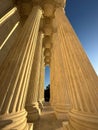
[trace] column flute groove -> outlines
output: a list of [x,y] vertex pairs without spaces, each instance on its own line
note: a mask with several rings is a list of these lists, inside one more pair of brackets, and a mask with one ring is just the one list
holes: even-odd
[[39,84],[38,97],[39,107],[42,111],[43,108],[44,96],[44,81],[45,71],[44,58],[43,51],[44,53],[44,48],[42,48],[41,57],[40,73]]
[[69,70],[70,71],[64,72],[69,78],[70,79],[69,90],[72,95],[75,95],[75,98],[71,98],[71,103],[72,101],[73,105],[72,109],[69,114],[69,123],[70,121],[69,128],[72,124],[72,127],[76,130],[98,130],[98,105],[96,102],[96,101],[98,98],[98,96],[96,92],[97,88],[98,80],[97,76],[94,71],[83,49],[73,30],[64,13],[63,9],[59,8],[56,12],[55,14],[56,20],[58,24],[59,37],[62,37],[61,41],[60,48],[62,48],[62,54],[66,55],[66,58],[65,56],[63,57],[64,59],[63,61],[67,60],[68,61],[64,62],[63,63],[65,67],[63,68],[68,68]]
[[56,91],[54,90],[55,92],[53,93],[57,93],[55,97],[55,99],[57,95],[57,100],[56,100],[54,109],[56,113],[57,118],[60,119],[65,119],[67,118],[67,114],[68,112],[71,108],[70,99],[69,101],[69,96],[68,87],[67,89],[68,84],[67,80],[66,75],[64,75],[63,71],[64,67],[63,69],[62,59],[63,60],[61,56],[60,45],[57,44],[60,43],[59,38],[58,40],[58,35],[56,34],[54,34],[54,39],[53,44],[55,44],[55,47],[53,48],[55,53],[54,54],[55,60],[57,61],[53,61],[56,63],[56,68],[55,73],[56,73],[55,77],[57,78],[57,81],[54,80],[55,83],[56,81],[56,86],[55,84],[56,88],[55,87]]
[[[26,91],[28,87],[28,83],[31,71],[31,66],[32,66],[35,49],[36,44],[37,40],[38,31],[39,31],[40,20],[42,15],[42,11],[39,6],[37,6],[33,8],[31,13],[28,18],[25,24],[17,41],[12,47],[5,60],[0,67],[1,76],[0,77],[1,84],[0,88],[1,92],[0,97],[0,112],[1,116],[0,121],[0,128],[6,129],[10,129],[9,128],[18,130],[19,129],[23,130],[27,130],[28,128],[26,116],[26,112],[24,108],[24,106],[20,109],[20,104],[23,102],[23,105],[25,101],[25,98],[24,101],[22,100],[21,100],[23,95],[26,96]],[[23,123],[19,121],[21,119],[19,118],[23,118],[24,119]],[[11,122],[7,122],[5,119],[5,116],[7,120]],[[6,75],[3,74],[7,73],[6,74]],[[3,78],[3,83],[2,81]],[[31,49],[32,47],[32,51]]]
[[35,52],[34,59],[31,72],[30,78],[28,91],[27,95],[26,104],[26,110],[28,111],[28,115],[27,118],[28,116],[28,121],[30,122],[38,119],[40,114],[40,111],[38,101],[38,96],[39,84],[40,74],[41,58],[42,44],[43,36],[42,32],[39,32],[37,43],[36,49]]
[[[73,58],[72,59],[74,59],[74,60],[72,60],[72,62],[75,61],[74,63],[76,63],[77,64],[77,68],[79,68],[79,62],[78,62],[78,57],[76,57],[76,55],[74,54],[73,50],[75,50],[74,46],[71,45],[71,43],[69,44],[69,47],[70,47],[70,52],[73,52],[72,56],[73,55]],[[87,105],[87,103],[85,103],[85,94],[84,94],[85,92],[83,92],[80,89],[81,99],[84,98],[83,103],[85,103],[85,105],[88,107],[88,111],[89,111],[89,106]],[[86,91],[89,94],[89,97],[91,97],[90,95],[91,95],[91,93],[89,94],[89,91],[88,88],[87,88],[87,91]],[[87,87],[87,82],[85,82],[85,80],[84,80],[84,83],[86,83],[85,85],[85,87]],[[92,102],[92,99],[90,99],[91,101],[90,103],[92,102],[93,104],[92,107],[94,107],[94,103]],[[77,81],[77,84],[80,84],[79,86],[81,85],[79,81]],[[81,80],[81,78],[84,77],[82,76],[83,73],[81,73],[81,78],[80,79]],[[76,73],[77,72],[77,69],[75,71],[76,74],[78,74]],[[76,68],[74,64],[74,68]],[[88,103],[89,103],[89,100]],[[68,38],[68,36],[67,37]],[[63,33],[64,34],[64,33]],[[70,40],[69,40],[70,41]],[[74,48],[74,49],[73,49]],[[82,81],[81,81],[82,82]],[[80,88],[81,89],[81,88]],[[82,93],[82,94],[81,94]],[[84,96],[83,95],[84,95]],[[96,109],[96,108],[95,109]]]
[[[65,48],[62,46],[62,43],[60,47],[62,49],[61,53],[62,52],[62,56],[65,57],[66,55],[66,59],[63,61],[68,61],[69,59],[69,55],[68,57],[69,53],[68,49],[67,51],[63,49]],[[74,100],[78,98],[76,97],[75,93],[72,92],[74,91],[72,87],[71,95],[74,95],[72,97],[73,101],[73,103],[72,101],[73,106],[77,108],[78,107],[77,104],[77,100]],[[64,38],[62,34],[62,32],[60,32],[61,30],[60,28],[59,30],[60,26],[58,29],[58,31],[59,37],[62,42],[64,42]],[[68,71],[68,72],[70,75],[68,77],[70,82],[71,87],[73,83],[71,80],[71,77],[69,77],[71,74],[71,71]],[[67,62],[66,67],[64,68],[69,67],[65,70],[71,70],[69,64],[69,62]],[[65,52],[65,56],[63,53],[63,52]]]

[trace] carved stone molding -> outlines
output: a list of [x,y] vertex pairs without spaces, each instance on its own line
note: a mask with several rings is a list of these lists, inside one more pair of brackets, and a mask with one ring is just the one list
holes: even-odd
[[49,56],[50,58],[51,54],[51,53],[50,49],[45,49],[44,54],[45,56]]
[[51,37],[53,36],[45,36],[43,40],[43,47],[46,48],[51,49],[52,45],[52,38]]
[[50,64],[50,60],[51,60],[50,56],[46,56],[44,60],[45,64],[46,66],[46,64]]
[[43,17],[40,24],[40,29],[45,35],[52,36],[52,34],[56,32],[56,28],[53,23],[53,19],[48,17]]

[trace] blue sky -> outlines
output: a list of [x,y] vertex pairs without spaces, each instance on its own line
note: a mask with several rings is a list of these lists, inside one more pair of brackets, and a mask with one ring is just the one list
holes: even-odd
[[47,65],[45,68],[45,88],[49,83],[50,85],[50,69]]
[[[66,6],[65,11],[66,9],[66,14],[77,35],[82,45],[85,50],[87,55],[97,74],[98,76],[98,0],[67,0]],[[49,84],[50,80],[50,76],[49,67],[46,67],[45,78],[45,86],[47,86]]]

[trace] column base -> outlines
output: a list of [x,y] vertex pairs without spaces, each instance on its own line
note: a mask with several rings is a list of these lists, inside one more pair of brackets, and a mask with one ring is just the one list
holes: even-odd
[[28,130],[33,130],[33,123],[28,123]]
[[43,101],[38,101],[40,110],[42,111],[43,107]]
[[28,111],[27,118],[28,123],[29,122],[33,122],[39,119],[41,111],[40,112],[39,104],[37,103],[33,103],[35,104],[27,105],[26,107],[27,113]]
[[68,120],[68,114],[66,113],[59,112],[55,112],[56,118],[59,120],[63,120],[61,121],[65,120]]
[[25,110],[26,109],[22,110],[22,111],[9,114],[1,115],[0,118],[0,130],[28,130],[27,117],[26,119],[27,113]]
[[68,113],[70,109],[70,105],[64,105],[66,106],[62,105],[64,106],[58,105],[54,107],[55,114],[58,120],[67,120],[67,122],[69,117]]
[[70,123],[75,130],[98,130],[98,113],[93,113],[81,112],[73,110],[73,112],[72,110],[69,114],[70,118],[69,122],[70,120]]
[[64,121],[62,124],[63,126],[63,130],[75,130],[69,123],[68,121]]

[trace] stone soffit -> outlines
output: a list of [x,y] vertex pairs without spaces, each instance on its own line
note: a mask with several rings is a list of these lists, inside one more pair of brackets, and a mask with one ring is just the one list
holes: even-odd
[[43,6],[43,5],[48,3],[49,5],[49,3],[52,4],[53,4],[57,7],[62,6],[60,7],[64,7],[64,6],[66,2],[66,0],[13,0],[13,3],[17,6],[21,17],[28,16],[31,11],[33,6],[38,5]]

